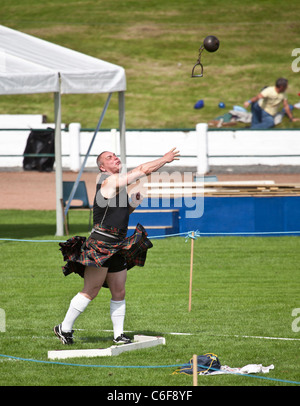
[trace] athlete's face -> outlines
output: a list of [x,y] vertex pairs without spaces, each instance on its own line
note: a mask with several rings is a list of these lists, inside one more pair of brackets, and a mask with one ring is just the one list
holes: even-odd
[[122,165],[120,160],[114,153],[106,151],[101,156],[101,161],[100,170],[103,171],[113,174],[118,173],[122,170],[121,169]]

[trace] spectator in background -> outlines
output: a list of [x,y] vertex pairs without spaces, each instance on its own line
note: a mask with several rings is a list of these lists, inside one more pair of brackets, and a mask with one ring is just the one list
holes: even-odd
[[267,87],[262,90],[258,95],[245,102],[244,105],[247,109],[251,105],[252,116],[251,129],[266,129],[270,128],[274,126],[274,118],[280,108],[282,102],[286,113],[291,122],[300,120],[296,118],[293,118],[289,104],[285,92],[288,86],[288,80],[283,78],[278,78],[274,86]]

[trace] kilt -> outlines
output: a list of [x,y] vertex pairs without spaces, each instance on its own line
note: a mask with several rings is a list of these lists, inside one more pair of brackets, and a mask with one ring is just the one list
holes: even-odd
[[109,242],[94,239],[90,237],[74,236],[63,243],[59,243],[61,252],[66,263],[62,268],[63,274],[66,276],[73,272],[78,274],[84,278],[84,270],[86,266],[93,266],[100,267],[105,266],[105,262],[114,255],[118,254],[123,256],[127,264],[126,268],[128,270],[135,266],[143,267],[146,259],[147,250],[153,246],[151,242],[147,237],[147,232],[141,224],[137,224],[135,231],[131,236],[125,237],[121,230],[110,227],[101,228],[97,225],[93,226],[98,230],[117,236],[123,236],[121,240]]

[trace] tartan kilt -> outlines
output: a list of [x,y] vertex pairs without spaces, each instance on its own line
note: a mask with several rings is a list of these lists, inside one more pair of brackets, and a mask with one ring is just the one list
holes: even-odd
[[96,240],[90,237],[75,236],[69,239],[65,242],[59,244],[64,260],[66,263],[62,268],[63,274],[66,276],[73,272],[78,274],[82,277],[84,277],[84,270],[86,266],[93,266],[100,267],[105,266],[105,261],[117,253],[123,256],[126,261],[128,270],[135,266],[143,267],[146,259],[147,250],[153,246],[151,242],[147,237],[147,232],[141,224],[137,224],[135,231],[131,236],[127,237],[120,241],[110,243],[99,240]]

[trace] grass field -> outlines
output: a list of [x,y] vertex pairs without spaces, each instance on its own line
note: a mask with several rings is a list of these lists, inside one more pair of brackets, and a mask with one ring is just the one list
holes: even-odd
[[[128,128],[194,128],[197,123],[210,120],[257,94],[264,86],[273,84],[277,78],[283,76],[289,79],[289,101],[293,104],[299,101],[298,92],[300,91],[297,73],[292,72],[291,65],[294,59],[291,55],[293,48],[299,48],[300,4],[298,0],[233,0],[229,2],[222,0],[153,0],[146,1],[128,0],[105,1],[101,0],[54,0],[47,2],[36,0],[2,0],[0,24],[4,25],[122,66],[126,69],[127,81],[126,104],[126,123]],[[62,119],[63,123],[80,122],[84,128],[95,128],[106,97],[102,95],[64,95],[62,102]],[[50,123],[54,120],[53,94],[46,95],[4,96],[0,97],[0,109],[2,114],[46,114]],[[190,79],[191,71],[198,57],[198,50],[204,38],[212,34],[219,37],[221,45],[219,51],[213,54],[203,53],[204,79]],[[118,128],[117,97],[114,96],[103,123],[103,128]],[[194,110],[194,103],[203,98],[206,106],[200,110]],[[291,123],[286,119],[279,127],[299,127],[299,122]],[[222,100],[226,105],[226,110],[219,109],[218,105]],[[294,115],[300,117],[300,111]]]
[[[198,386],[283,386],[292,384],[279,380],[300,382],[299,361],[299,333],[292,331],[292,310],[299,307],[299,265],[300,257],[298,237],[275,237],[271,238],[247,237],[200,238],[195,241],[192,310],[188,312],[189,266],[191,243],[180,237],[153,241],[154,247],[149,251],[145,268],[133,268],[128,274],[127,295],[126,329],[136,333],[162,335],[166,338],[166,345],[123,354],[116,357],[72,359],[68,362],[90,365],[104,365],[104,368],[67,366],[32,362],[0,357],[0,385],[25,386],[81,385],[104,386],[192,386],[192,376],[173,374],[175,367],[159,368],[114,368],[114,366],[158,366],[184,364],[195,354],[200,355],[210,351],[217,354],[222,364],[237,368],[252,363],[276,366],[269,374],[251,376],[217,376],[199,377]],[[0,354],[46,361],[48,350],[65,349],[53,334],[52,327],[62,321],[70,300],[83,287],[81,278],[73,274],[65,278],[61,272],[62,259],[56,242],[17,242],[1,241],[0,306],[6,313],[6,332],[0,332]],[[105,331],[112,329],[109,313],[110,294],[104,288],[77,321],[75,334],[76,342],[72,348],[98,348],[111,346],[112,333]],[[55,240],[55,213],[51,211],[26,211],[0,210],[1,237],[10,238]],[[87,235],[87,213],[70,213],[71,235]],[[254,337],[291,338],[295,340],[274,340]],[[189,333],[191,335],[170,335],[171,332]]]

